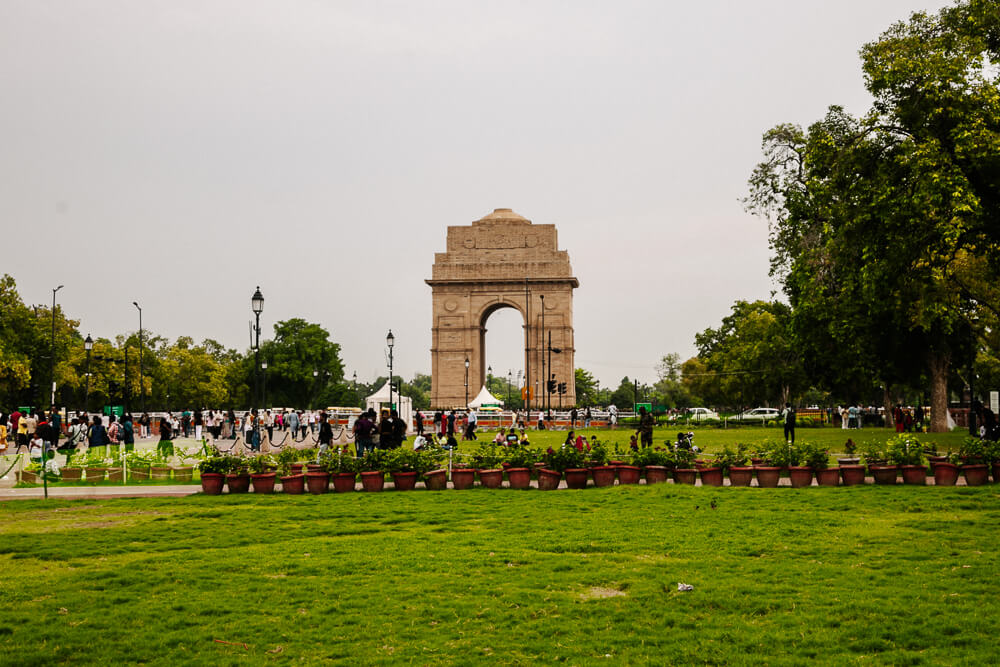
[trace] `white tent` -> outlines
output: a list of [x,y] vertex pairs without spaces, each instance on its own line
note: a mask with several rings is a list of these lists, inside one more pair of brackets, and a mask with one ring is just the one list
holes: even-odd
[[502,407],[504,404],[503,400],[492,395],[484,385],[478,395],[473,400],[469,402],[467,407],[475,409],[487,406],[497,406]]
[[[388,380],[379,390],[366,398],[366,409],[370,408],[375,410],[379,414],[382,407],[389,407],[390,397],[390,386]],[[412,405],[412,400],[410,397],[402,396],[393,391],[392,398],[397,406],[397,413],[407,426],[407,431],[411,431],[412,414],[413,410]]]

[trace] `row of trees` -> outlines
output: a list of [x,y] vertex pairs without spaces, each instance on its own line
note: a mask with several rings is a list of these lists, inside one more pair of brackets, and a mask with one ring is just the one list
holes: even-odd
[[[140,342],[138,332],[95,338],[89,355],[77,320],[69,319],[58,305],[55,312],[55,341],[52,345],[52,307],[25,305],[11,275],[0,278],[0,412],[21,406],[48,407],[52,373],[50,366],[54,354],[57,405],[92,410],[105,405],[123,405],[134,411],[200,408],[246,408],[253,403],[254,353],[229,349],[211,338],[198,343],[184,335],[173,342],[144,329],[142,343],[142,370],[140,374]],[[386,381],[384,377],[368,383],[345,377],[339,346],[322,326],[296,318],[274,324],[273,338],[261,342],[260,358],[268,364],[265,374],[266,405],[298,408],[358,404]],[[418,374],[410,384],[394,378],[419,409],[429,407],[430,377]]]

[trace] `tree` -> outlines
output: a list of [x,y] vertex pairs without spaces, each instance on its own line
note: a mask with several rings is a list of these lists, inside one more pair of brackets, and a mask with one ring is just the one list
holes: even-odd
[[[318,324],[307,322],[299,317],[274,324],[274,339],[261,344],[261,359],[268,362],[267,390],[270,404],[301,408],[312,406],[321,395],[327,395],[329,386],[343,384],[343,366],[339,356],[340,346],[330,340],[329,332]],[[243,373],[249,384],[253,387],[253,353],[248,354],[249,366]],[[345,387],[346,395],[354,394]]]
[[670,353],[663,356],[656,366],[656,370],[659,380],[653,387],[654,403],[670,408],[687,408],[693,405],[692,395],[682,380],[682,364],[678,353]]
[[934,431],[946,429],[948,375],[954,358],[965,358],[974,333],[975,313],[984,307],[968,277],[966,257],[982,258],[984,268],[997,276],[997,201],[1000,161],[1000,96],[991,64],[999,60],[996,3],[972,0],[941,11],[936,17],[920,13],[893,27],[862,51],[867,86],[876,99],[874,108],[857,120],[836,107],[806,132],[783,124],[764,135],[764,159],[751,176],[748,209],[771,220],[772,273],[781,279],[794,313],[793,329],[808,351],[812,370],[835,369],[844,356],[852,361],[847,375],[826,374],[829,381],[880,379],[888,402],[890,385],[916,381],[921,364],[930,380]]
[[580,406],[592,406],[598,403],[598,398],[596,393],[597,385],[595,378],[591,373],[581,368],[575,368],[575,388],[577,403]]

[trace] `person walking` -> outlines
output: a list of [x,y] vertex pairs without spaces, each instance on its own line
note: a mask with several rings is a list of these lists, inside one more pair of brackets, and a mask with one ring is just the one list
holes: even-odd
[[636,432],[639,436],[641,448],[652,446],[653,438],[653,429],[655,424],[655,420],[652,414],[647,412],[645,406],[640,406],[640,413],[639,427]]
[[473,409],[468,412],[466,423],[466,431],[464,435],[464,440],[477,440],[476,430],[478,421],[477,412]]
[[289,412],[287,421],[288,427],[292,435],[293,441],[298,438],[299,420],[298,415],[296,411],[293,410]]
[[121,428],[121,437],[126,451],[134,451],[134,428],[131,415],[124,415],[122,419]]
[[454,436],[455,430],[455,424],[456,418],[454,410],[451,410],[447,417],[447,436]]
[[204,426],[204,419],[202,411],[200,409],[196,409],[193,415],[193,419],[195,431],[195,439],[200,442],[202,438],[202,433]]
[[322,411],[319,416],[319,430],[318,435],[319,449],[317,459],[328,451],[333,439],[333,432],[326,413]]
[[99,415],[94,415],[92,423],[88,432],[88,445],[90,449],[107,446],[110,442],[107,432]]
[[423,417],[420,411],[418,410],[415,415],[415,426],[417,435],[423,435],[424,430],[423,427]]
[[786,402],[785,408],[781,414],[784,426],[784,436],[787,444],[794,444],[795,438],[795,434],[796,412],[790,403]]
[[372,432],[374,425],[368,417],[368,413],[362,413],[354,424],[354,435],[355,439],[357,456],[361,457],[374,449],[372,441]]

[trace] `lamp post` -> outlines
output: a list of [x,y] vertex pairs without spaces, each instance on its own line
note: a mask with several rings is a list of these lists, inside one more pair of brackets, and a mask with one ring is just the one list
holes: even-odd
[[507,388],[507,408],[510,409],[510,393],[512,378],[512,370],[508,369]]
[[393,408],[393,357],[394,337],[390,329],[386,337],[386,343],[389,352],[388,356],[389,360],[389,396],[390,412]]
[[469,403],[468,396],[468,386],[469,376],[470,360],[466,357],[464,361],[465,369],[465,408],[467,408]]
[[359,403],[357,391],[357,374],[355,370],[352,376],[352,383],[354,398],[354,407],[359,407]]
[[255,355],[254,373],[255,377],[255,383],[253,401],[253,408],[257,407],[258,394],[260,389],[259,370],[260,361],[259,356],[260,326],[260,316],[263,310],[264,304],[264,299],[258,285],[255,292],[252,296],[251,304],[256,320],[254,327],[254,331],[256,338],[254,345]]
[[[53,292],[51,319],[51,354],[50,365],[51,395],[50,406],[55,406],[55,392],[56,388],[55,371],[55,321],[56,293],[65,286],[61,285],[51,291]],[[44,476],[44,468],[43,470],[43,478]]]
[[263,398],[262,403],[265,410],[267,405],[266,392],[266,384],[267,376],[266,371],[268,367],[268,363],[265,359],[261,364],[262,372],[263,388],[262,392]]
[[[545,318],[544,295],[540,295],[541,305],[541,328],[539,341],[541,370],[540,376],[543,384],[541,388],[545,393],[547,399],[549,395],[548,388],[548,377],[546,374],[546,361],[544,352],[545,342]],[[539,404],[540,412],[548,403],[546,400],[542,399]]]
[[143,359],[143,337],[142,314],[142,309],[135,300],[132,304],[138,309],[139,315],[139,336],[140,358],[139,362],[140,376],[140,386],[141,408],[145,414],[146,410],[144,384]]
[[84,342],[86,354],[86,365],[85,400],[84,411],[89,413],[89,388],[91,372],[90,367],[91,353],[93,346],[93,340],[89,333]]

